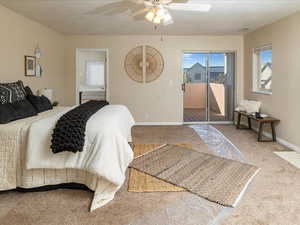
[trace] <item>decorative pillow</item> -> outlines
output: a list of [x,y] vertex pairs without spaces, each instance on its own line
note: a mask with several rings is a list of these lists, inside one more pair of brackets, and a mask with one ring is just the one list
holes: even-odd
[[0,83],[0,103],[2,104],[11,103],[23,100],[26,98],[26,94],[24,86],[22,81],[16,81],[18,82],[10,83]]
[[16,116],[17,117],[13,107],[12,108],[12,103],[8,103],[6,104],[0,104],[0,124],[5,124],[11,121],[15,120]]
[[40,113],[49,110],[53,109],[53,107],[49,99],[43,95],[42,96],[28,95],[27,97],[28,101],[32,104],[38,113]]
[[37,111],[36,110],[27,99],[24,100],[12,103],[2,104],[0,104],[0,124],[4,124],[12,121],[29,117],[37,115]]
[[27,86],[23,89],[25,89],[26,96],[31,95],[33,95],[33,93],[30,87],[28,86]]
[[236,107],[236,111],[245,111],[250,114],[252,113],[259,112],[260,112],[261,104],[261,102],[257,101],[242,100],[239,104],[237,108]]
[[12,105],[15,111],[16,115],[16,120],[25,118],[37,115],[37,111],[31,103],[26,99],[24,99],[24,100],[12,103]]

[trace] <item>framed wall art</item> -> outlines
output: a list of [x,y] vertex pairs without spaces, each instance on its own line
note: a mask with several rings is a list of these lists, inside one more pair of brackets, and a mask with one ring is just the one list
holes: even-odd
[[25,56],[25,76],[36,76],[36,57],[34,56]]

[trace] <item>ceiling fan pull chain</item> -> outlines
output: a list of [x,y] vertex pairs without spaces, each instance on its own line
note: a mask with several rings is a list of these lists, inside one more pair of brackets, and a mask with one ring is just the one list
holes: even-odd
[[165,41],[164,40],[164,28],[165,27],[161,26],[161,42]]

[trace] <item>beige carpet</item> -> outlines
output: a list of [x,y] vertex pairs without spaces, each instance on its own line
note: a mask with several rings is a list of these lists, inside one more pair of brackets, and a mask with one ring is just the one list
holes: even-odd
[[173,145],[164,145],[137,158],[131,163],[130,167],[140,171],[187,190],[192,193],[211,201],[225,206],[234,207],[241,198],[249,183],[259,170],[257,167],[247,164],[219,157],[209,154],[202,153],[179,146]]
[[288,162],[292,165],[299,169],[300,169],[300,153],[299,153],[292,151],[285,151],[283,152],[275,152],[276,156],[277,155]]
[[[201,222],[206,209],[198,209],[191,211],[181,205],[176,211],[173,207],[178,206],[178,201],[186,196],[190,198],[191,193],[183,192],[173,192],[137,193],[127,192],[127,182],[117,194],[115,200],[103,208],[89,214],[88,210],[93,194],[89,192],[78,190],[60,190],[38,193],[28,193],[24,194],[13,191],[0,193],[0,225],[114,225],[133,225],[135,221],[146,217],[148,222],[141,225],[158,225],[175,224],[184,225],[188,224],[197,225],[208,225]],[[255,178],[239,204],[221,225],[298,225],[300,220],[300,170],[273,153],[286,149],[277,143],[260,143],[256,141],[258,135],[253,132],[245,130],[236,130],[233,125],[215,126],[240,149],[248,162],[261,168],[260,172]],[[151,143],[168,143],[172,144],[181,143],[190,143],[195,150],[206,153],[211,153],[205,144],[192,129],[182,126],[142,126],[133,128],[133,142],[142,144]],[[169,218],[157,215],[157,211],[162,212],[167,210]],[[209,214],[214,217],[219,215],[217,209]],[[187,206],[194,207],[194,202],[187,202]],[[167,219],[172,218],[172,223]]]

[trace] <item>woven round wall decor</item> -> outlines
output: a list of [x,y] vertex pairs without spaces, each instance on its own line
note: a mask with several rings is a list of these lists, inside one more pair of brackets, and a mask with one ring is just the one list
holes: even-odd
[[138,46],[130,51],[127,55],[125,61],[125,69],[129,77],[133,80],[140,83],[148,83],[153,81],[159,78],[162,73],[164,69],[164,60],[162,56],[158,50],[150,46]]

